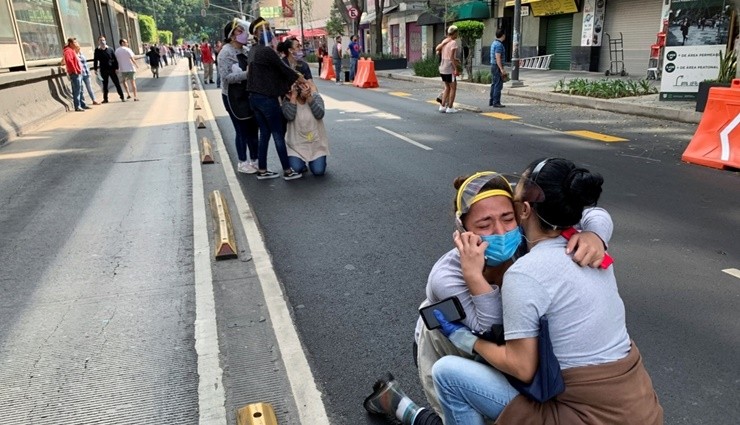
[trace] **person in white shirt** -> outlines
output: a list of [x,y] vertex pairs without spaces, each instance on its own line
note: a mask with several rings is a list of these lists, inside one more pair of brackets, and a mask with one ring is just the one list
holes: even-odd
[[119,65],[119,70],[125,91],[127,95],[127,99],[131,99],[131,94],[128,83],[130,80],[133,93],[134,101],[138,101],[137,90],[135,80],[135,76],[138,66],[135,61],[135,56],[132,50],[128,46],[128,41],[122,38],[119,42],[120,47],[115,50],[115,55]]

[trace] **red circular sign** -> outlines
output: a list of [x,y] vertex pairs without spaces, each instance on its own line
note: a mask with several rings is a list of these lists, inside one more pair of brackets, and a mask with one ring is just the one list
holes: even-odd
[[353,19],[356,19],[358,16],[358,11],[356,8],[352,7],[348,7],[347,9],[349,17]]

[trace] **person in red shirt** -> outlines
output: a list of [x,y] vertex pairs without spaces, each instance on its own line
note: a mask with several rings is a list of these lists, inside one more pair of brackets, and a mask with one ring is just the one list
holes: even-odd
[[213,78],[213,68],[214,60],[211,48],[208,42],[208,38],[203,38],[201,46],[200,46],[202,61],[204,69],[204,83],[214,83]]
[[82,68],[77,55],[76,50],[80,46],[75,38],[69,38],[66,45],[63,50],[63,57],[66,71],[71,83],[72,88],[73,102],[76,111],[83,111],[91,108],[86,105],[82,97]]

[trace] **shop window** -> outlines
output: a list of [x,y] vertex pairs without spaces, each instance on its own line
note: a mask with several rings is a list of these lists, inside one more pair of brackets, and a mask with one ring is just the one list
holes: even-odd
[[16,19],[25,56],[27,61],[61,58],[63,45],[59,28],[59,24],[52,0],[13,0]]
[[92,47],[95,45],[92,37],[91,26],[89,19],[86,2],[79,0],[58,0],[64,32],[67,38],[72,37],[76,38],[81,47]]
[[16,39],[11,19],[9,6],[6,2],[0,1],[0,44],[16,44]]

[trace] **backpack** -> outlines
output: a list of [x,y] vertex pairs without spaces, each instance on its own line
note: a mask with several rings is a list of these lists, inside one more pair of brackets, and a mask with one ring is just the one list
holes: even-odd
[[[230,110],[235,117],[240,120],[244,120],[253,118],[254,114],[250,104],[249,93],[246,89],[247,81],[245,80],[238,83],[229,84],[227,98]],[[247,70],[248,64],[248,59],[246,55],[242,53],[236,55],[240,69]]]

